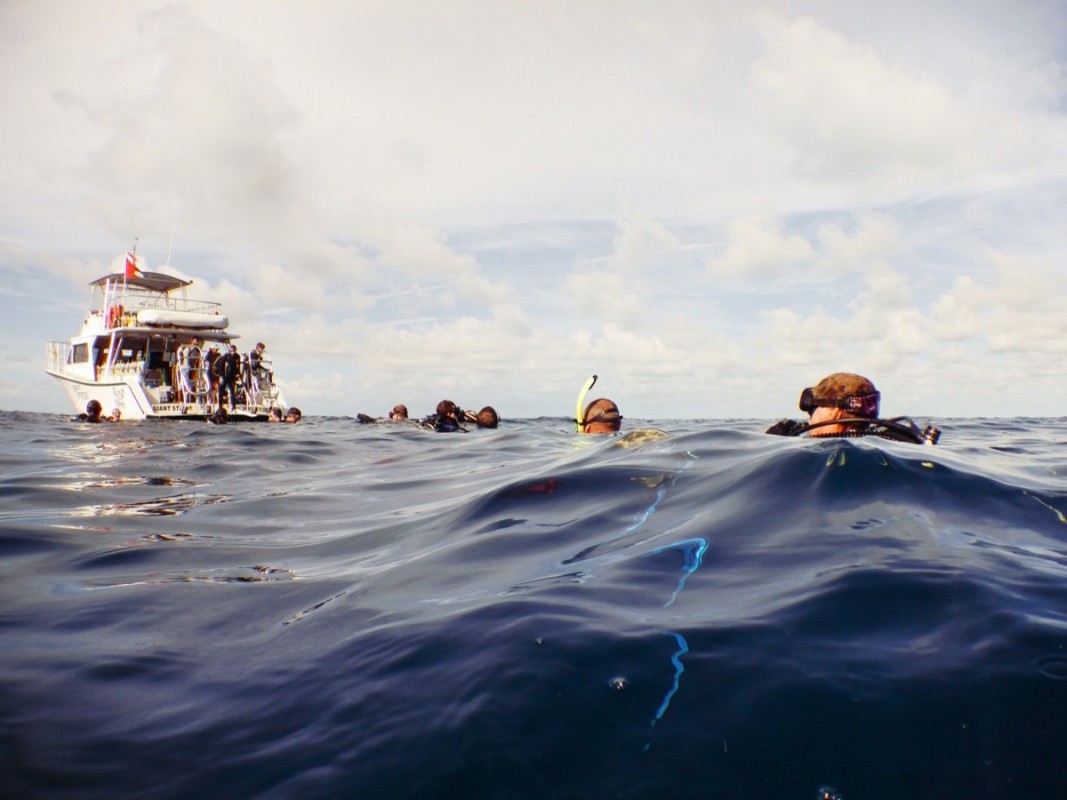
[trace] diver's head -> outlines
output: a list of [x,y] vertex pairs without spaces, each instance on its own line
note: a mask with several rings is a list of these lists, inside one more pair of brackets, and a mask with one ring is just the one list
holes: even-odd
[[406,406],[402,404],[397,404],[392,409],[389,416],[390,420],[395,421],[408,420],[408,410]]
[[812,415],[820,408],[840,410],[846,412],[845,416],[875,419],[879,416],[880,394],[871,381],[863,376],[851,373],[834,373],[822,379],[816,386],[804,389],[801,395],[799,405],[801,411]]
[[447,400],[442,400],[437,404],[436,411],[437,416],[441,419],[457,420],[459,411],[457,406],[453,401]]
[[474,419],[479,428],[498,428],[499,418],[497,413],[493,407],[487,406],[479,411]]
[[616,404],[609,399],[601,398],[590,402],[584,410],[582,417],[582,433],[607,433],[619,431],[621,426],[622,417]]
[[86,413],[91,417],[99,416],[102,412],[102,405],[98,400],[92,399],[86,404]]

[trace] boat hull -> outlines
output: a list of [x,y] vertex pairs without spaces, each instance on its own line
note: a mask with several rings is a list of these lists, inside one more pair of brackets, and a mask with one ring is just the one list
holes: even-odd
[[[119,410],[122,422],[154,419],[163,420],[207,420],[217,408],[213,398],[205,398],[206,402],[174,403],[167,394],[162,402],[153,401],[146,388],[138,382],[129,380],[95,381],[83,379],[51,370],[47,370],[61,385],[69,398],[76,414],[84,413],[87,405],[92,399],[100,403],[106,417]],[[227,409],[229,422],[268,422],[270,408],[258,405],[239,404]]]

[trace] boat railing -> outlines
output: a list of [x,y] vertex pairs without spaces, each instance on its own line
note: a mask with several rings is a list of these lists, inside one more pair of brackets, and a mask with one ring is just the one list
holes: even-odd
[[97,300],[100,305],[99,313],[120,306],[126,311],[133,312],[139,309],[146,309],[209,315],[221,315],[221,303],[217,302],[191,299],[182,294],[154,292],[138,287],[113,284]]
[[127,295],[122,303],[128,310],[137,309],[150,309],[209,315],[221,315],[221,304],[217,302],[192,300],[181,298],[154,295],[134,296]]

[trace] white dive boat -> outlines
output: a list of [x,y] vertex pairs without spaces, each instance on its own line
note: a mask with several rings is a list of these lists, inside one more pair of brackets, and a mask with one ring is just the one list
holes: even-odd
[[[48,372],[64,386],[76,413],[84,412],[89,400],[99,400],[106,415],[118,408],[123,420],[166,419],[205,419],[214,413],[218,405],[218,379],[211,375],[212,349],[225,353],[237,335],[227,332],[228,322],[217,303],[189,300],[185,291],[192,282],[162,273],[134,271],[128,267],[126,273],[112,273],[90,283],[90,306],[79,333],[66,341],[47,342]],[[266,421],[275,406],[285,412],[286,406],[273,375],[269,359],[244,353],[234,404],[224,403],[231,420]]]

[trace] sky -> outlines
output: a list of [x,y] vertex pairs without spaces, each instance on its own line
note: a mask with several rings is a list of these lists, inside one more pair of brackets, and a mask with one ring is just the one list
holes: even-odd
[[590,374],[600,375],[592,396],[610,396],[630,419],[796,418],[799,392],[833,371],[864,373],[882,392],[882,414],[918,418],[1064,416],[1067,394],[1067,6],[1061,0],[849,1],[622,0],[252,1],[0,0],[0,363],[0,409],[69,413],[67,396],[45,370],[45,341],[75,334],[87,305],[89,282],[120,266],[135,241],[143,267],[195,280],[190,297],[221,302],[243,351],[265,341],[288,402],[309,415],[382,415],[401,401],[420,417],[446,397],[469,409],[492,404],[504,418],[573,416],[577,392]]

